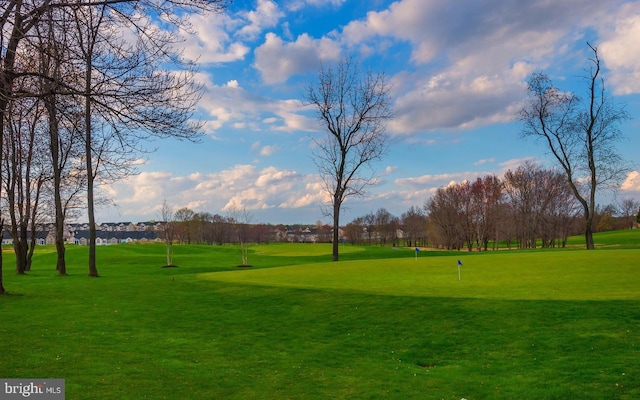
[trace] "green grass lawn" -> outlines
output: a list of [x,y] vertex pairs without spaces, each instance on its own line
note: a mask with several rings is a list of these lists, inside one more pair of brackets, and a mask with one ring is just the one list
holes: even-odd
[[[240,251],[235,247],[175,246],[174,262],[181,267],[164,269],[164,247],[155,245],[127,245],[98,248],[100,278],[87,278],[86,247],[68,247],[69,277],[56,277],[54,248],[41,248],[36,255],[33,271],[23,277],[12,274],[11,255],[5,251],[5,286],[11,295],[0,297],[0,378],[65,378],[68,399],[389,399],[629,399],[640,398],[640,242],[621,233],[625,246],[608,245],[597,251],[565,250],[474,253],[420,252],[417,261],[412,250],[344,245],[340,263],[327,263],[331,250],[329,245],[273,244],[252,247],[249,261],[253,269],[239,269]],[[463,262],[459,281],[456,260]]]

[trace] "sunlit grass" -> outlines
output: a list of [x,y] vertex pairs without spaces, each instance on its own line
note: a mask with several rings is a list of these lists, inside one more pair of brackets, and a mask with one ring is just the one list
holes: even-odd
[[[542,300],[640,300],[640,273],[638,252],[618,250],[603,252],[570,251],[560,252],[520,252],[475,256],[401,258],[395,259],[352,261],[340,263],[309,264],[275,269],[217,273],[209,273],[198,275],[203,279],[244,284],[321,289],[336,289],[376,294],[431,297]],[[458,259],[463,263],[458,276]]]

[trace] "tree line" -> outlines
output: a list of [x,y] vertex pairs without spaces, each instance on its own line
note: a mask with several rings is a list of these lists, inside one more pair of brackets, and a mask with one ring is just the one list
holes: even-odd
[[[78,0],[72,1],[33,1],[11,0],[0,3],[0,148],[1,195],[3,202],[1,226],[7,226],[13,236],[17,273],[29,270],[34,244],[28,234],[42,220],[53,221],[56,227],[57,272],[66,275],[64,239],[65,221],[81,208],[88,212],[90,231],[89,276],[99,276],[95,260],[95,206],[101,197],[95,192],[98,184],[118,179],[132,172],[134,162],[145,149],[144,142],[151,138],[170,137],[194,140],[200,135],[200,125],[191,121],[201,89],[194,81],[196,65],[177,52],[178,32],[190,29],[185,15],[192,13],[220,12],[226,0],[171,1]],[[0,257],[0,293],[5,292],[2,283],[2,261]]]
[[190,244],[217,245],[236,244],[241,245],[245,243],[260,244],[289,241],[298,242],[315,242],[332,243],[332,227],[317,221],[314,225],[297,224],[291,225],[259,223],[252,223],[247,216],[230,214],[225,216],[208,212],[198,212],[186,207],[173,212],[167,208],[163,214],[163,222],[165,226],[162,232],[163,238],[169,244]]
[[[507,248],[566,247],[568,237],[583,232],[581,209],[573,194],[564,174],[554,169],[546,169],[532,162],[526,162],[514,170],[508,170],[502,178],[490,175],[440,188],[420,207],[412,206],[398,218],[383,208],[356,218],[344,227],[344,235],[348,242],[359,244],[398,245],[419,247],[424,246],[454,250],[482,250],[495,249],[500,243]],[[636,220],[636,212],[640,214],[640,202],[625,198],[619,205],[610,205],[595,208],[594,232],[632,228]]]
[[[338,243],[365,245],[423,247],[473,251],[505,248],[565,247],[569,236],[580,234],[583,228],[581,210],[563,173],[555,169],[546,169],[533,162],[526,162],[513,170],[509,170],[500,178],[492,174],[440,188],[421,206],[412,206],[399,216],[395,216],[384,207],[355,218],[341,228]],[[311,241],[333,243],[333,227],[319,222],[314,225],[294,225],[251,223],[249,218],[236,213],[225,216],[182,208],[172,213],[164,214],[168,223],[165,233],[172,243],[214,245],[292,241],[296,242]],[[627,197],[619,203],[596,207],[593,231],[598,232],[633,228],[640,213],[640,202]]]

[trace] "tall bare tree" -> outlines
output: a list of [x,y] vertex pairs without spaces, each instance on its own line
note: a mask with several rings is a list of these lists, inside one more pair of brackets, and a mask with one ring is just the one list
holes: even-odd
[[13,100],[10,105],[12,111],[5,125],[6,130],[3,136],[4,142],[2,158],[4,170],[2,176],[5,192],[6,208],[9,215],[11,232],[16,262],[16,272],[21,275],[30,269],[32,256],[36,241],[36,226],[44,184],[50,177],[50,167],[48,167],[45,131],[43,124],[43,108],[41,102],[33,97]]
[[[140,144],[150,137],[170,137],[193,140],[199,138],[199,124],[192,122],[192,116],[200,96],[200,88],[193,80],[195,64],[182,58],[175,50],[177,39],[175,30],[188,28],[187,20],[173,18],[165,29],[158,29],[144,13],[133,12],[129,3],[105,3],[73,8],[73,15],[76,22],[75,31],[79,52],[79,57],[85,68],[84,78],[77,90],[84,98],[84,120],[85,156],[87,175],[87,208],[90,228],[89,249],[89,276],[98,276],[95,255],[95,204],[94,185],[101,172],[101,179],[115,179],[133,172],[130,166],[135,154],[143,150]],[[204,2],[149,2],[142,5],[151,14],[172,16],[186,9],[192,11],[220,10],[223,0]],[[127,40],[117,37],[119,31],[128,31]],[[173,70],[164,69],[164,65],[172,65]]]
[[538,72],[531,75],[528,82],[528,100],[520,115],[524,126],[523,135],[540,139],[548,149],[564,172],[576,199],[581,205],[584,222],[584,233],[587,249],[594,249],[593,232],[593,224],[596,206],[596,194],[599,189],[617,186],[628,170],[615,147],[622,136],[618,126],[630,117],[624,108],[616,105],[606,92],[597,48],[589,45],[592,55],[586,78],[586,97],[582,99],[573,93],[562,91],[553,85],[552,81],[546,74]]
[[309,86],[306,93],[306,103],[314,107],[317,118],[328,134],[319,138],[312,138],[314,146],[313,157],[323,181],[325,189],[330,196],[330,206],[325,213],[333,218],[333,242],[332,261],[339,261],[339,247],[340,211],[345,200],[352,196],[364,196],[366,188],[377,181],[373,163],[382,158],[388,148],[386,131],[386,124],[394,115],[389,96],[390,86],[384,74],[375,74],[370,71],[362,74],[358,65],[352,58],[343,58],[335,68],[321,65],[316,82]]
[[78,149],[79,139],[77,133],[78,110],[73,100],[64,95],[64,76],[73,76],[76,71],[72,68],[66,51],[69,46],[65,23],[67,21],[57,8],[50,7],[42,10],[44,15],[39,24],[35,26],[34,40],[29,43],[35,45],[35,49],[40,51],[38,78],[39,95],[42,99],[46,113],[50,158],[53,175],[53,193],[55,216],[55,240],[57,255],[56,269],[60,275],[66,275],[65,242],[66,200],[63,196],[63,185],[65,174],[71,167],[72,160],[76,159],[79,155]]

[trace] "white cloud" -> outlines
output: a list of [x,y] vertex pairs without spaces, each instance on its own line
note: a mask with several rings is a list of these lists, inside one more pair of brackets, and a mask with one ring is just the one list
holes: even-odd
[[541,164],[543,163],[539,162],[532,157],[524,157],[526,158],[522,158],[512,159],[502,162],[499,164],[501,168],[501,174],[509,170],[513,171],[527,162],[532,162]]
[[207,64],[212,63],[220,63],[241,60],[245,57],[250,50],[248,46],[239,41],[233,40],[230,34],[236,27],[239,22],[224,14],[215,14],[211,15],[195,15],[190,18],[193,33],[182,32],[183,40],[180,45],[186,58],[193,60],[197,60],[201,63]]
[[276,146],[266,145],[268,146],[264,146],[260,151],[260,155],[265,156],[270,156],[274,154],[277,150],[279,148]]
[[407,187],[417,189],[426,189],[444,187],[454,182],[461,182],[465,180],[474,179],[479,176],[483,176],[489,174],[488,172],[458,172],[460,173],[455,173],[431,175],[430,174],[414,177],[396,179],[395,184],[401,187]]
[[475,162],[474,165],[481,165],[489,163],[493,163],[497,160],[494,158],[489,158],[487,159],[482,159]]
[[299,100],[289,99],[279,100],[265,97],[244,88],[238,80],[232,80],[222,85],[217,85],[211,81],[212,77],[202,73],[198,77],[198,82],[204,86],[205,90],[199,104],[200,109],[207,114],[203,116],[205,132],[212,136],[217,137],[217,132],[226,126],[230,126],[239,129],[257,131],[267,129],[273,131],[309,131],[314,129],[316,121],[300,113],[304,108]]
[[314,39],[306,34],[299,35],[295,42],[286,42],[274,33],[268,33],[265,37],[265,42],[255,49],[255,67],[260,73],[264,81],[269,84],[285,82],[291,75],[310,70],[315,70],[322,61],[339,59],[340,49],[338,44],[330,38]]
[[189,207],[195,211],[204,211],[214,213],[226,213],[235,209],[262,210],[311,207],[318,209],[324,195],[319,190],[316,175],[305,176],[295,171],[271,166],[259,169],[252,165],[237,165],[216,173],[192,173],[185,176],[176,176],[167,171],[145,172],[104,188],[109,193],[118,199],[118,206],[124,211],[123,215],[144,216],[151,219],[157,218],[164,199],[175,208]]
[[308,6],[321,7],[328,6],[339,7],[347,1],[345,0],[290,0],[286,2],[285,7],[290,11],[298,11]]
[[280,11],[276,2],[269,0],[258,0],[256,10],[248,11],[240,14],[250,23],[241,28],[238,32],[238,35],[249,39],[253,39],[266,29],[277,26],[280,20],[284,17],[284,13]]
[[612,17],[612,21],[605,23],[601,31],[602,39],[598,46],[602,59],[609,70],[611,84],[616,94],[640,93],[640,39],[640,3],[635,2],[623,5],[617,13]]
[[640,171],[631,171],[627,176],[621,186],[621,190],[627,192],[640,192]]
[[406,134],[444,128],[458,128],[467,129],[492,123],[510,122],[516,117],[518,105],[525,92],[525,86],[506,72],[502,75],[464,76],[457,71],[451,70],[439,75],[425,79],[418,76],[397,76],[393,83],[408,89],[397,97],[395,105],[398,115],[389,125],[391,132]]
[[583,33],[584,28],[596,26],[609,11],[610,5],[596,1],[587,8],[578,0],[560,2],[503,0],[491,0],[487,2],[461,1],[453,8],[449,3],[436,0],[401,0],[393,3],[385,10],[368,13],[365,19],[351,22],[342,30],[342,41],[349,46],[356,47],[366,46],[374,48],[388,38],[411,45],[411,60],[416,68],[414,73],[402,73],[394,76],[394,92],[397,96],[396,107],[399,116],[389,125],[392,132],[407,134],[445,128],[466,129],[514,120],[525,92],[524,80],[533,70],[545,68],[567,52],[566,44],[569,40],[573,42]]
[[304,193],[294,196],[290,196],[287,200],[280,204],[280,207],[287,208],[300,208],[312,206],[318,206],[324,204],[328,204],[331,198],[325,189],[323,182],[319,181],[317,176],[310,176],[305,180],[309,181],[305,186]]

